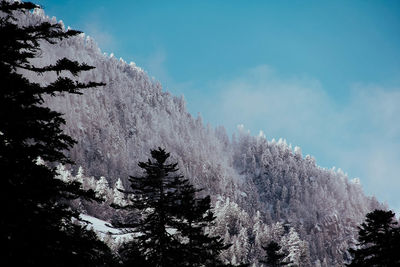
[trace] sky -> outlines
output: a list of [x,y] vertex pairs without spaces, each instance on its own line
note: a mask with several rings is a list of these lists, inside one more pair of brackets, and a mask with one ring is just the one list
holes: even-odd
[[201,114],[203,121],[213,126],[224,125],[230,135],[236,131],[237,125],[242,124],[255,136],[262,130],[269,140],[283,138],[294,146],[300,146],[304,154],[315,156],[318,165],[328,168],[335,166],[345,171],[351,178],[359,177],[365,192],[385,202],[400,215],[400,67],[400,1],[241,1],[237,0],[223,1],[167,1],[135,0],[128,1],[90,0],[41,0],[36,2],[44,7],[46,14],[62,20],[66,25],[83,31],[94,38],[103,52],[112,53],[128,62],[133,61],[162,84],[164,89],[185,98],[189,112],[195,116]]

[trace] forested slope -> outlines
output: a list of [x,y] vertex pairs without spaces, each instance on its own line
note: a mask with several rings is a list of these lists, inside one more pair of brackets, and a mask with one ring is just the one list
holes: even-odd
[[[66,131],[79,142],[71,151],[71,157],[77,164],[71,170],[75,176],[79,165],[83,167],[86,176],[94,176],[97,180],[103,175],[112,186],[120,178],[126,187],[128,175],[141,175],[137,162],[148,159],[150,149],[161,146],[171,153],[173,159],[179,163],[180,170],[196,187],[203,188],[205,193],[211,194],[216,211],[218,224],[211,230],[223,236],[234,245],[223,254],[227,261],[256,263],[263,253],[261,246],[270,240],[277,240],[290,254],[291,260],[300,265],[328,265],[341,264],[347,256],[346,251],[349,244],[353,242],[357,225],[368,211],[381,206],[375,199],[365,196],[357,180],[351,181],[341,170],[329,170],[318,167],[312,157],[302,155],[299,148],[292,149],[285,141],[269,141],[263,136],[252,136],[241,127],[232,138],[228,137],[223,127],[214,128],[204,123],[200,117],[195,118],[186,110],[184,98],[173,96],[135,64],[126,62],[113,56],[102,53],[93,40],[83,34],[62,42],[58,46],[42,45],[46,53],[35,62],[44,65],[66,56],[96,67],[97,68],[81,75],[81,81],[94,81],[107,83],[105,87],[86,90],[83,96],[68,95],[49,99],[47,105],[63,113],[67,122]],[[43,20],[57,21],[45,16],[41,9],[22,17],[20,23],[27,24]],[[35,76],[31,73],[24,72],[30,78],[47,84],[56,77]]]

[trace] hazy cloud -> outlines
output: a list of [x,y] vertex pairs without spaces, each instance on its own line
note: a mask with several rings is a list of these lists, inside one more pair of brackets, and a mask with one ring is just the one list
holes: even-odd
[[160,48],[158,48],[148,57],[146,58],[145,63],[145,67],[149,72],[150,76],[155,77],[159,80],[164,82],[168,82],[172,79],[171,78],[165,65],[167,59],[167,55],[164,49]]
[[167,63],[168,55],[165,49],[161,47],[157,47],[147,58],[144,59],[144,68],[148,73],[150,77],[152,77],[161,83],[164,89],[168,91],[177,96],[185,95],[185,98],[190,95],[191,90],[193,86],[191,82],[183,81],[176,81],[168,71]]
[[115,47],[116,43],[114,38],[111,33],[108,33],[105,29],[100,26],[101,24],[96,21],[92,21],[85,23],[83,31],[95,40],[99,47],[101,47],[102,51],[109,53],[112,53]]
[[343,103],[339,103],[327,94],[318,80],[307,77],[281,77],[271,68],[267,66],[259,66],[244,72],[241,76],[229,81],[221,81],[214,84],[216,90],[221,92],[216,103],[211,108],[214,117],[229,129],[233,129],[238,124],[243,124],[255,134],[260,130],[264,131],[269,139],[280,137],[286,138],[288,142],[301,147],[321,160],[329,167],[335,165],[347,171],[350,176],[359,176],[367,193],[374,194],[382,201],[388,201],[391,207],[400,213],[400,202],[397,195],[400,190],[400,152],[400,88],[385,88],[377,86],[358,84],[351,87],[349,99],[343,99]]

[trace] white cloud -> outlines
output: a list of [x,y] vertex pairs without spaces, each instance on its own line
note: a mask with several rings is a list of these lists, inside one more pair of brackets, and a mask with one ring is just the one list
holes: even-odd
[[351,87],[348,99],[343,99],[343,103],[335,102],[325,90],[318,80],[308,77],[282,77],[269,66],[264,65],[244,71],[242,75],[230,81],[218,81],[211,85],[213,92],[205,95],[201,90],[193,88],[192,83],[176,82],[168,72],[166,65],[168,57],[164,49],[158,48],[146,60],[145,67],[151,75],[156,77],[175,94],[185,94],[193,112],[202,111],[206,120],[210,120],[215,124],[223,125],[232,132],[242,123],[256,135],[262,129],[269,139],[283,137],[290,143],[300,146],[307,153],[313,154],[324,167],[336,166],[345,170],[352,177],[360,177],[363,186],[368,194],[374,194],[382,201],[387,201],[391,207],[400,215],[400,203],[397,196],[400,189],[400,152],[400,90],[357,84]]
[[[259,129],[266,130],[267,136],[273,135],[279,133],[283,135],[287,134],[296,135],[307,136],[309,140],[314,140],[323,132],[332,127],[330,122],[335,115],[335,108],[329,97],[321,88],[320,84],[317,80],[304,77],[295,77],[287,79],[281,79],[269,66],[261,66],[247,71],[243,75],[231,81],[225,82],[218,82],[215,86],[217,91],[221,91],[215,112],[228,127],[233,129],[236,124],[243,123],[257,133]],[[313,127],[317,123],[319,127]]]
[[115,40],[111,33],[107,32],[101,25],[98,21],[91,21],[86,23],[85,23],[83,31],[88,35],[91,36],[102,50],[109,53],[113,52],[114,49],[116,44]]
[[215,84],[215,89],[221,92],[217,101],[211,108],[209,116],[213,116],[218,123],[224,125],[233,130],[236,125],[243,123],[255,134],[260,130],[264,130],[268,138],[277,137],[282,137],[304,149],[318,158],[322,158],[324,163],[338,166],[348,172],[350,176],[359,176],[367,193],[374,194],[382,201],[388,201],[391,207],[400,213],[400,202],[398,198],[400,187],[400,88],[385,88],[377,86],[358,84],[351,87],[348,99],[342,99],[342,104],[335,100],[326,93],[323,87],[317,80],[307,77],[282,77],[268,66],[259,66],[244,72],[244,74],[230,81],[220,81]]
[[167,55],[164,49],[160,48],[157,48],[145,61],[145,67],[149,72],[152,77],[157,77],[157,79],[163,82],[163,84],[170,81],[171,79],[170,75],[168,73],[166,66],[165,66],[167,58]]

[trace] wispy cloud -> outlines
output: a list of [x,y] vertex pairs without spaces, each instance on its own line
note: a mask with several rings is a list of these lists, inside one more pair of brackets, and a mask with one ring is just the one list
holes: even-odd
[[342,104],[327,94],[318,80],[307,77],[282,77],[269,66],[259,66],[244,72],[238,77],[230,81],[221,81],[214,84],[216,90],[221,91],[216,104],[212,106],[207,117],[213,115],[215,120],[231,129],[242,122],[248,128],[254,131],[263,130],[269,139],[273,137],[283,137],[296,145],[300,145],[304,150],[320,159],[326,167],[335,165],[347,171],[350,176],[359,176],[367,193],[374,194],[382,201],[388,201],[390,206],[400,213],[400,201],[397,196],[400,189],[400,88],[387,88],[362,84],[357,84],[349,88],[350,92],[348,99],[342,99]]
[[[317,80],[305,77],[295,77],[284,79],[280,78],[274,70],[267,66],[262,65],[246,71],[240,76],[230,81],[223,81],[215,84],[216,90],[221,92],[215,112],[221,119],[228,128],[233,128],[239,123],[243,123],[252,130],[268,130],[270,137],[278,135],[286,136],[288,138],[298,136],[307,137],[307,140],[315,140],[324,132],[333,127],[330,122],[335,115],[335,107],[329,98],[321,88],[320,84]],[[317,124],[320,127],[313,127]]]
[[164,89],[178,96],[185,95],[185,97],[190,96],[190,92],[193,92],[193,83],[188,81],[178,81],[172,77],[168,70],[167,64],[168,59],[168,55],[166,51],[163,47],[156,47],[152,53],[142,61],[144,61],[144,68],[148,73],[152,77],[161,83]]
[[397,196],[400,189],[400,131],[400,88],[390,88],[361,84],[355,84],[347,89],[350,91],[348,98],[339,102],[329,95],[317,79],[303,76],[283,77],[271,67],[263,65],[247,70],[234,79],[218,81],[210,84],[208,90],[204,92],[189,83],[175,81],[168,71],[167,65],[168,55],[164,49],[158,47],[146,60],[145,67],[151,76],[157,77],[167,89],[178,95],[185,94],[193,115],[200,111],[206,121],[210,121],[215,125],[223,125],[232,133],[238,124],[243,124],[255,134],[262,129],[266,134],[268,139],[281,137],[286,138],[288,142],[302,147],[303,151],[316,157],[318,163],[325,167],[340,167],[352,177],[359,177],[366,192],[377,196],[379,200],[388,202],[391,208],[395,209],[397,214],[400,214],[400,201]]
[[83,30],[87,35],[91,36],[102,50],[108,53],[112,53],[114,49],[116,44],[115,39],[112,34],[108,32],[102,27],[98,21],[89,21],[84,24]]
[[150,54],[150,56],[146,58],[145,63],[145,69],[147,69],[152,77],[157,77],[158,80],[168,83],[172,80],[171,76],[170,76],[166,67],[167,54],[165,50],[162,48],[157,48],[154,52]]

